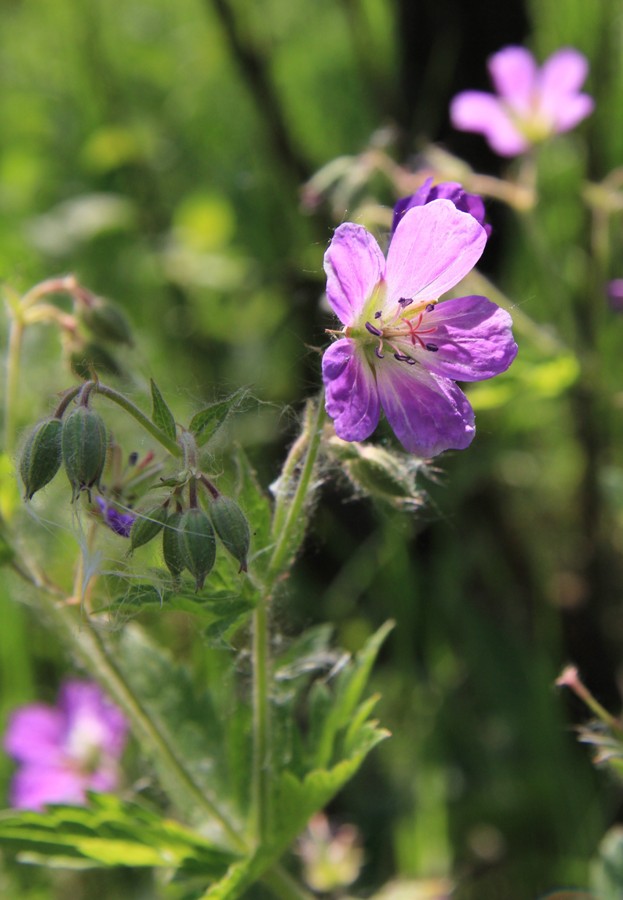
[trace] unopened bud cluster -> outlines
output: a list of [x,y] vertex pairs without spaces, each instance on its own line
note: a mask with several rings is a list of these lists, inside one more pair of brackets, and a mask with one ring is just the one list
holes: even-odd
[[108,449],[108,437],[106,427],[100,415],[88,405],[88,393],[83,393],[77,406],[65,416],[64,411],[44,420],[36,425],[26,440],[20,462],[20,473],[25,489],[25,496],[29,501],[34,494],[50,482],[63,465],[71,485],[74,499],[83,490],[88,490],[99,484],[106,460]]
[[[246,571],[250,541],[250,531],[248,523],[238,504],[232,499],[220,493],[203,476],[199,479],[192,478],[189,487],[189,506],[184,506],[180,492],[174,492],[173,510],[170,510],[173,498],[158,506],[148,508],[137,514],[130,533],[131,551],[147,543],[162,532],[162,550],[165,563],[171,574],[177,578],[186,570],[194,577],[197,591],[201,589],[216,560],[217,538],[238,563],[241,571]],[[207,511],[197,501],[197,486],[205,486]]]

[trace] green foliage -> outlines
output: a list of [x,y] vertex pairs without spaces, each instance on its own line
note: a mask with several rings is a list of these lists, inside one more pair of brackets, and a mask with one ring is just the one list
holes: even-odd
[[187,873],[199,873],[208,878],[218,878],[233,861],[233,855],[216,846],[199,834],[136,803],[124,802],[111,795],[92,794],[87,807],[51,806],[44,812],[7,812],[0,814],[0,845],[15,850],[20,861],[67,868],[113,867],[117,866],[174,868]]
[[176,436],[176,426],[173,414],[166,403],[158,387],[153,379],[150,379],[152,399],[152,419],[155,425],[159,428],[169,437],[175,441]]
[[189,429],[195,436],[199,446],[203,446],[210,441],[229,416],[238,410],[244,403],[248,396],[248,391],[244,388],[240,388],[223,400],[214,403],[194,415],[190,422]]

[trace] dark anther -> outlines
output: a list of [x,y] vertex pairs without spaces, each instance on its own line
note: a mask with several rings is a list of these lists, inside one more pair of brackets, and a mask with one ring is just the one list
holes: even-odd
[[405,362],[410,365],[415,365],[416,361],[411,357],[405,354],[395,353],[394,356],[397,361]]
[[381,317],[382,313],[382,311],[380,310],[376,312],[375,311],[374,317],[375,319],[379,319]]
[[402,298],[398,300],[398,303],[403,309],[413,303],[413,299],[409,298]]
[[428,343],[425,345],[427,350],[433,352],[437,352],[439,348],[436,344],[432,343]]
[[129,466],[133,466],[137,464],[138,460],[138,452],[134,451],[129,454],[128,461]]
[[378,345],[375,349],[375,355],[378,357],[376,358],[382,359],[385,357],[384,356],[379,346]]
[[430,303],[426,305],[425,310],[427,312],[431,312],[435,309],[435,305],[431,303]]
[[366,329],[372,334],[378,337],[382,337],[382,332],[370,323],[366,321],[365,325]]

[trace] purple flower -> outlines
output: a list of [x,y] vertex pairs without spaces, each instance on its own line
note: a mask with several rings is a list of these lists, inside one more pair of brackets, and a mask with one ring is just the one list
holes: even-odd
[[461,211],[469,213],[483,226],[488,237],[491,232],[491,226],[485,222],[485,208],[482,199],[478,195],[467,193],[459,183],[451,182],[443,182],[433,186],[433,178],[429,177],[414,194],[400,199],[394,206],[393,219],[390,240],[393,235],[399,222],[407,211],[413,207],[425,205],[435,199],[448,199]]
[[407,450],[427,458],[450,448],[463,449],[469,445],[475,433],[473,409],[454,381],[479,381],[506,371],[518,351],[512,336],[510,315],[483,296],[454,298],[437,305],[438,298],[457,284],[475,266],[487,242],[486,232],[471,214],[459,211],[449,200],[441,199],[408,210],[398,224],[385,259],[374,237],[364,227],[347,222],[338,228],[325,255],[328,302],[344,326],[341,337],[324,352],[323,365],[327,412],[334,420],[336,435],[347,441],[364,441],[375,430],[382,409],[397,436]]
[[606,287],[606,292],[610,308],[615,312],[623,312],[623,279],[619,278],[610,281]]
[[494,54],[488,61],[489,72],[498,96],[476,90],[459,93],[451,102],[450,115],[453,124],[457,129],[482,133],[496,153],[503,156],[514,156],[525,152],[533,144],[544,140],[555,134],[570,130],[593,111],[594,99],[579,91],[587,75],[588,63],[582,54],[570,47],[557,50],[539,69],[532,54],[523,47],[509,46]]
[[119,510],[102,497],[96,496],[96,502],[99,507],[102,514],[103,520],[107,526],[117,534],[124,537],[129,537],[131,529],[136,517],[133,513],[124,513]]
[[11,714],[4,740],[4,749],[20,764],[11,784],[10,801],[12,808],[40,810],[47,804],[58,803],[85,805],[87,791],[112,791],[119,783],[119,761],[126,741],[127,723],[120,710],[109,701],[95,683],[68,681],[62,685],[56,707],[38,703],[21,707]]

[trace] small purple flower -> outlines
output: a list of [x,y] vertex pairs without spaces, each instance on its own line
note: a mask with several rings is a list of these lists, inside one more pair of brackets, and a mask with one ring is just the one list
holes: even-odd
[[623,279],[619,278],[610,281],[606,287],[606,293],[611,310],[618,313],[623,312]]
[[494,54],[488,61],[489,72],[498,96],[476,90],[463,92],[453,99],[450,109],[451,121],[457,129],[481,133],[495,152],[502,156],[514,156],[523,153],[533,145],[555,134],[570,130],[593,111],[594,101],[590,96],[579,92],[588,72],[587,59],[573,48],[564,48],[557,51],[539,69],[532,54],[523,47],[509,46]]
[[326,410],[333,419],[337,436],[349,442],[368,438],[378,424],[381,407],[400,441],[408,451],[428,458],[450,448],[463,449],[471,443],[475,432],[473,409],[455,381],[480,381],[506,371],[516,355],[509,314],[484,297],[471,296],[448,300],[437,305],[438,298],[456,285],[472,269],[482,254],[487,238],[485,230],[472,215],[459,210],[446,198],[408,209],[398,224],[385,259],[374,237],[364,227],[347,222],[338,228],[325,255],[328,302],[344,326],[341,338],[328,347],[323,358],[323,378],[326,390]]
[[96,502],[100,509],[104,523],[113,531],[117,534],[124,537],[129,537],[131,529],[136,517],[133,513],[124,513],[100,496],[96,496]]
[[11,714],[4,740],[4,749],[20,764],[10,788],[10,803],[13,808],[39,810],[51,802],[83,806],[86,802],[86,791],[111,791],[117,788],[119,781],[119,761],[126,742],[127,724],[120,710],[109,701],[96,684],[78,681],[67,681],[62,685],[56,707],[38,703],[21,707]]
[[448,199],[461,211],[469,213],[484,227],[488,238],[491,232],[491,226],[485,222],[485,206],[480,196],[466,192],[460,184],[455,182],[444,182],[433,185],[433,178],[429,177],[414,194],[400,199],[394,206],[393,219],[390,240],[393,235],[399,222],[407,211],[413,207],[425,205],[435,199]]

